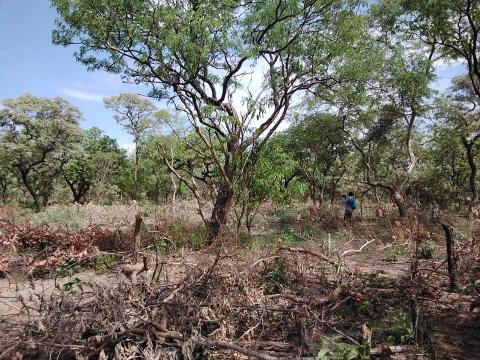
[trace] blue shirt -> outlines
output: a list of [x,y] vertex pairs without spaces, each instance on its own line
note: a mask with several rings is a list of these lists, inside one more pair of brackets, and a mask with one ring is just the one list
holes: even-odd
[[352,206],[353,204],[354,198],[351,196],[347,196],[347,197],[344,201],[344,207],[345,211],[349,211],[352,212],[354,210]]

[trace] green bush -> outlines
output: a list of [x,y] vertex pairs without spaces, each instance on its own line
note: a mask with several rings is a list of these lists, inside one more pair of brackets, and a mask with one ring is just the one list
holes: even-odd
[[75,258],[66,257],[62,259],[62,260],[56,269],[56,274],[61,277],[70,276],[81,271],[81,267],[77,262]]
[[403,257],[405,256],[405,252],[402,249],[398,248],[391,248],[386,251],[384,256],[384,260],[393,262],[397,261]]
[[317,355],[317,360],[365,360],[370,359],[368,345],[354,345],[343,343],[332,342],[328,344],[323,343]]
[[113,266],[115,262],[115,256],[113,255],[97,255],[94,257],[95,267],[95,272],[98,274],[106,273],[106,272],[110,271]]
[[387,330],[388,334],[387,340],[390,344],[394,344],[396,345],[405,343],[412,331],[412,326],[411,321],[409,317],[406,313],[401,310],[395,309],[389,313],[388,328]]
[[295,229],[289,228],[286,229],[285,228],[282,234],[282,242],[286,245],[290,245],[298,241],[300,237],[298,233]]
[[288,287],[291,283],[290,277],[289,277],[286,266],[282,260],[277,260],[271,267],[267,267],[264,272],[263,275],[267,283],[266,293],[273,294],[281,292],[283,288]]
[[204,234],[200,232],[195,233],[191,234],[190,239],[190,243],[192,247],[196,249],[201,247],[202,243],[203,245],[204,238]]
[[420,253],[419,254],[421,258],[426,259],[433,259],[434,256],[436,251],[436,247],[435,244],[429,241],[429,242],[424,243],[420,249]]

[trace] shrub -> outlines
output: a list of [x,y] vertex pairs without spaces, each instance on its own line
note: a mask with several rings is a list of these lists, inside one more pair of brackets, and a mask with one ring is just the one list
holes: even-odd
[[106,273],[106,272],[110,271],[113,266],[115,262],[115,256],[113,255],[105,255],[99,254],[94,257],[95,268],[95,272],[98,274]]
[[393,262],[397,261],[403,257],[405,256],[405,252],[402,249],[398,248],[391,248],[386,251],[384,256],[384,260]]
[[56,269],[56,274],[61,277],[70,276],[71,276],[76,273],[77,273],[81,270],[81,266],[77,263],[76,259],[72,257],[64,257]]
[[389,315],[388,326],[387,332],[388,336],[387,341],[392,344],[403,344],[407,340],[411,333],[412,329],[412,325],[410,320],[406,313],[401,310],[394,309],[396,310],[391,311]]
[[436,247],[435,244],[429,241],[425,243],[424,243],[421,248],[419,254],[421,258],[426,259],[433,259],[434,255],[436,251]]
[[267,285],[266,289],[266,293],[273,294],[281,292],[283,288],[288,287],[291,283],[290,277],[289,277],[286,266],[282,259],[278,259],[270,266],[266,267],[263,273],[263,276],[266,281]]

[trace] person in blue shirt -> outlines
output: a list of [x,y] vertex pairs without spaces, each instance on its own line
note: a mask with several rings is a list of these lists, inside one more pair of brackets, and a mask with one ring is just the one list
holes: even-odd
[[342,198],[344,207],[344,222],[348,221],[350,225],[352,224],[353,214],[353,212],[356,208],[356,201],[353,192],[349,192],[348,195],[349,196],[343,195],[342,194]]

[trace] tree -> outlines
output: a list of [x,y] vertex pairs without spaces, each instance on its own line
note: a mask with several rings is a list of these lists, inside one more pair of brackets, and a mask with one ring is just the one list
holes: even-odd
[[245,185],[235,191],[235,204],[234,211],[237,223],[236,227],[237,237],[240,233],[240,229],[243,219],[250,236],[253,222],[259,210],[260,206],[265,200],[270,199],[277,202],[284,202],[289,201],[292,194],[289,191],[289,184],[295,176],[298,164],[290,155],[287,151],[286,142],[287,137],[285,133],[281,133],[273,136],[259,154],[259,157],[250,173]]
[[134,180],[134,186],[133,199],[138,200],[139,182],[138,175],[139,171],[140,149],[140,143],[142,136],[148,128],[152,127],[153,116],[156,109],[155,105],[150,100],[142,98],[136,94],[122,93],[122,94],[104,99],[105,107],[112,109],[115,113],[114,118],[134,139],[135,148],[134,165],[134,172],[133,176]]
[[448,97],[439,100],[437,106],[437,118],[446,122],[446,125],[450,127],[455,135],[460,140],[464,147],[470,171],[469,178],[469,185],[471,194],[469,210],[471,212],[478,201],[477,177],[476,148],[477,141],[480,139],[480,113],[478,109],[480,104],[480,100],[471,84],[470,80],[468,76],[461,76],[454,79],[452,88]]
[[427,194],[425,194],[428,202],[434,202],[446,207],[455,202],[459,205],[464,201],[469,191],[469,175],[470,173],[464,145],[457,131],[447,122],[441,121],[441,117],[438,121],[431,126],[431,137],[425,149],[421,173],[419,178],[422,188],[426,190]]
[[144,183],[151,200],[160,203],[160,196],[162,194],[165,202],[170,201],[173,206],[175,203],[177,192],[177,181],[174,174],[169,171],[163,160],[163,155],[159,149],[159,144],[162,143],[162,146],[171,150],[170,162],[174,163],[176,154],[175,151],[177,139],[174,137],[166,135],[151,135],[142,141],[142,161],[141,159],[142,168],[145,169]]
[[[214,165],[218,176],[215,180],[215,193],[212,212],[207,225],[207,239],[209,243],[219,235],[227,222],[235,189],[248,177],[258,153],[285,118],[294,96],[307,89],[320,93],[335,87],[342,78],[335,74],[344,70],[352,71],[349,54],[361,53],[359,44],[363,39],[368,23],[356,1],[349,2],[337,1],[263,0],[252,2],[221,0],[170,2],[107,0],[92,2],[72,2],[68,0],[52,0],[60,16],[52,39],[59,45],[80,44],[76,58],[91,69],[102,69],[119,72],[131,81],[152,84],[151,96],[170,101],[177,110],[185,114],[202,145],[196,152]],[[181,177],[194,193],[197,189],[190,177]],[[176,170],[167,162],[171,171]],[[253,81],[254,76],[262,79]]]
[[80,148],[72,154],[65,161],[61,169],[64,179],[72,193],[74,203],[82,203],[84,198],[93,185],[95,178],[95,171],[91,156],[87,153],[84,149]]
[[286,131],[286,145],[288,153],[296,160],[299,166],[299,172],[304,181],[308,184],[311,198],[315,205],[318,190],[320,193],[320,201],[323,201],[325,187],[330,186],[330,197],[332,202],[334,198],[338,181],[342,178],[346,170],[344,159],[349,151],[349,146],[347,137],[342,130],[343,123],[341,118],[333,114],[323,113],[313,113],[305,117],[298,121]]
[[112,195],[116,195],[120,190],[120,198],[125,193],[133,194],[132,186],[131,165],[127,157],[125,150],[119,148],[117,141],[104,134],[99,128],[94,127],[85,131],[85,137],[82,146],[86,154],[94,169],[94,198],[97,203],[101,200],[111,201]]
[[436,50],[440,58],[455,60],[459,60],[466,63],[468,71],[468,78],[474,93],[480,98],[480,66],[479,62],[480,52],[479,48],[480,14],[480,4],[478,0],[386,0],[379,3],[377,14],[392,31],[416,36],[420,38],[423,43]]
[[28,191],[32,198],[34,207],[37,211],[46,206],[52,190],[53,179],[59,174],[62,160],[71,148],[79,144],[82,134],[78,124],[81,119],[81,112],[62,98],[51,99],[35,97],[29,94],[25,94],[16,99],[7,99],[2,102],[4,107],[0,112],[0,125],[1,133],[0,142],[7,152],[11,166],[22,183]]

